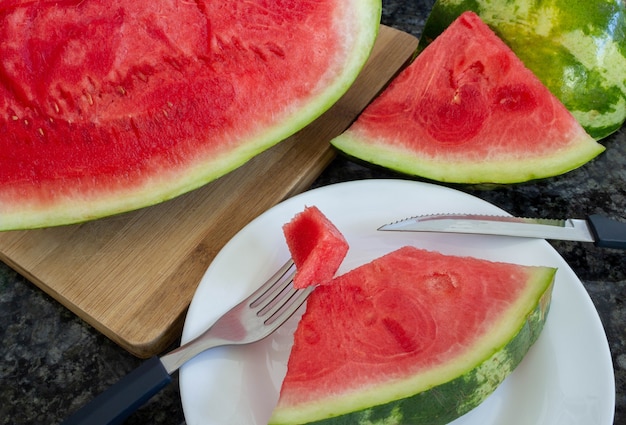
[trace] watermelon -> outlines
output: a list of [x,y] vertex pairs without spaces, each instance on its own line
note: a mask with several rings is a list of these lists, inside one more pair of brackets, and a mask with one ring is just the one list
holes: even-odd
[[371,52],[379,28],[381,0],[306,0],[300,1],[252,0],[244,2],[233,0],[186,2],[163,0],[80,0],[60,2],[4,2],[0,24],[0,230],[42,227],[71,223],[110,215],[154,204],[192,190],[223,175],[302,128],[324,112],[350,87]]
[[515,183],[562,174],[586,163],[604,150],[580,125],[563,105],[474,12],[464,12],[403,71],[376,100],[368,106],[349,129],[331,141],[334,146],[350,156],[404,173],[439,181],[459,183]]
[[307,301],[307,308],[298,325],[278,403],[273,412],[270,424],[376,424],[395,425],[446,424],[479,405],[515,369],[540,334],[548,314],[555,268],[517,265],[467,257],[451,256],[412,247],[403,247],[335,278],[331,284],[317,287]]
[[422,50],[465,10],[473,10],[514,50],[517,55],[565,105],[591,136],[599,140],[619,129],[626,119],[626,1],[616,0],[437,0],[426,22],[418,50]]
[[306,208],[283,226],[283,230],[287,244],[296,268],[296,272],[293,282],[295,288],[304,288],[308,286],[326,284],[333,278],[349,249],[348,243],[343,235],[325,215],[314,205]]

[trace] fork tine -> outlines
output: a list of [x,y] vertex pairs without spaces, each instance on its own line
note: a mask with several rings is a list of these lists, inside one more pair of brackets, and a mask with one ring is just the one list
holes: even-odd
[[[250,308],[255,308],[269,298],[274,298],[287,287],[291,283],[294,272],[288,273],[293,266],[294,268],[294,263],[292,259],[290,259],[279,269],[260,287],[249,296],[247,300],[252,300],[249,305]],[[276,284],[282,281],[281,286]]]
[[257,310],[256,315],[259,317],[270,317],[282,308],[285,304],[289,303],[290,299],[295,295],[298,290],[294,288],[290,281],[290,284],[280,293],[274,298]]
[[309,294],[314,290],[314,285],[303,289],[296,289],[292,286],[287,299],[283,303],[275,305],[268,311],[262,314],[269,317],[264,322],[265,326],[278,327],[292,316],[306,300]]
[[292,296],[295,289],[292,284],[295,273],[295,270],[284,276],[282,281],[277,283],[274,287],[267,291],[263,299],[253,303],[250,306],[251,309],[256,310],[256,315],[259,317],[266,315],[268,311],[279,307],[281,303],[285,302]]

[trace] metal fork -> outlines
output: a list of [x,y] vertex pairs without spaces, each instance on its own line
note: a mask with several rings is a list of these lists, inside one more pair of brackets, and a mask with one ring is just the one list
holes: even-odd
[[171,374],[177,370],[188,360],[207,349],[224,345],[248,344],[265,338],[277,329],[296,312],[312,291],[313,287],[298,290],[293,287],[292,283],[295,267],[292,260],[290,260],[250,296],[235,306],[222,316],[209,328],[196,338],[160,358],[155,356],[148,360],[73,414],[62,423],[64,425],[87,424],[91,425],[120,424],[132,413],[163,388],[171,382]]

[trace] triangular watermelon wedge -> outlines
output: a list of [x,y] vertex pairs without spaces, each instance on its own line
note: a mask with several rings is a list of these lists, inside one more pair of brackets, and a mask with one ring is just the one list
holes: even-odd
[[307,301],[307,308],[298,325],[278,404],[273,413],[270,424],[382,424],[395,425],[446,424],[480,404],[519,364],[542,330],[549,310],[555,269],[494,262],[475,258],[451,256],[412,247],[403,247],[334,279],[330,284],[317,287]]
[[515,55],[513,51],[473,12],[464,12],[420,54],[360,116],[346,132],[331,141],[334,146],[350,156],[400,172],[439,181],[462,183],[515,183],[558,175],[579,167],[601,153],[605,149],[589,136],[566,108]]
[[573,2],[569,0],[436,0],[433,5],[423,28],[418,51],[424,47],[465,10],[472,10],[478,14],[537,76],[563,103],[591,136],[599,140],[620,129],[626,120],[626,2],[619,0],[590,0]]
[[73,2],[4,2],[0,20],[0,230],[41,227],[71,223],[123,212],[161,202],[196,188],[223,175],[307,125],[325,111],[347,91],[366,62],[376,39],[381,15],[381,0],[338,0],[300,1],[234,0],[174,2],[159,0],[93,0]]
[[328,218],[315,206],[308,206],[301,212],[295,215],[290,222],[286,223],[283,227],[284,236],[296,268],[296,273],[293,280],[294,287],[303,288],[314,285],[327,284],[334,277],[349,249],[348,243],[344,236]]

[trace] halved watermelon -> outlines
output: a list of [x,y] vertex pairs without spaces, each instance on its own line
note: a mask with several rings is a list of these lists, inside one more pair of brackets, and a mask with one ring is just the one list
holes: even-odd
[[122,1],[118,0],[83,0],[62,2],[13,2],[3,6],[0,26],[0,230],[49,226],[86,220],[150,205],[192,190],[236,168],[255,155],[299,130],[326,110],[350,87],[369,55],[378,30],[381,11],[380,0],[328,0],[280,1],[274,0],[177,2],[165,0]]
[[278,403],[273,413],[271,424],[379,424],[394,425],[446,424],[477,406],[515,369],[540,334],[549,310],[555,269],[508,264],[467,257],[456,257],[410,247],[404,247],[338,277],[330,284],[316,288],[308,300],[306,310],[298,325]]
[[441,33],[450,23],[466,10],[472,10],[478,14],[533,72],[564,104],[590,135],[598,140],[619,129],[626,119],[626,3],[622,0],[587,0],[583,1],[557,0],[436,0],[426,23],[420,43],[420,50]]
[[293,280],[295,288],[304,288],[308,286],[328,283],[334,276],[349,249],[348,243],[343,235],[327,217],[314,205],[306,208],[283,226],[283,230],[287,244],[296,268],[296,273]]
[[465,12],[422,52],[359,117],[347,131],[331,141],[334,146],[350,156],[401,172],[440,181],[464,183],[515,183],[557,175],[579,167],[605,150],[580,125],[563,105],[533,74],[475,13]]

